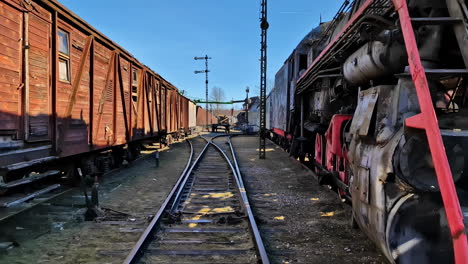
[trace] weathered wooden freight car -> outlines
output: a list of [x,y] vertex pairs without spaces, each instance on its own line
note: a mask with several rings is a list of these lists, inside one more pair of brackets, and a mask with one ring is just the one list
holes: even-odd
[[196,125],[200,127],[208,126],[212,124],[216,124],[217,122],[217,118],[212,114],[206,110],[199,106],[197,106],[196,109],[196,119],[197,117]]
[[[3,182],[0,188],[8,190],[31,181],[23,178],[30,172],[37,172],[35,179],[53,175],[48,170],[36,168],[45,163],[61,161],[59,165],[74,163],[86,174],[100,173],[109,168],[109,164],[116,166],[124,159],[132,159],[138,151],[141,140],[164,138],[168,133],[176,137],[189,129],[189,100],[181,95],[176,87],[137,60],[130,54],[56,1],[50,0],[0,0],[0,169]],[[63,172],[63,167],[59,169],[53,172]]]
[[188,105],[189,119],[189,123],[188,125],[190,130],[194,130],[197,126],[197,106],[194,102],[190,101],[189,100]]

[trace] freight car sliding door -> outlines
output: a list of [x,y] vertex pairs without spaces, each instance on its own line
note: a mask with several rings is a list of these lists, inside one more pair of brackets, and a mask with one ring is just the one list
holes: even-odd
[[155,132],[159,132],[162,130],[161,127],[161,108],[160,95],[161,85],[159,80],[155,79],[154,80],[154,94],[155,114],[155,124],[154,126],[156,127]]
[[161,126],[161,130],[163,130],[167,131],[167,118],[166,99],[166,91],[167,91],[165,86],[161,85],[160,94],[160,112],[161,122],[160,120]]
[[167,87],[166,90],[165,96],[166,116],[166,123],[167,133],[171,133],[171,122],[172,118],[171,103],[171,92]]
[[176,115],[175,130],[178,131],[180,130],[181,124],[181,96],[176,92],[174,92],[174,97],[176,109]]
[[178,104],[177,99],[178,101],[177,94],[177,93],[174,89],[172,92],[171,108],[172,110],[172,119],[171,117],[172,122],[172,126],[171,130],[172,132],[176,132],[177,131],[178,121],[178,116],[179,118],[178,111]]
[[29,43],[29,48],[25,52],[25,61],[28,65],[27,76],[28,80],[29,86],[25,86],[26,108],[25,115],[26,123],[25,132],[27,140],[31,141],[46,140],[50,140],[51,93],[50,80],[51,50],[51,23],[31,13],[25,13],[27,23],[25,26],[28,33],[25,38]]
[[93,140],[94,148],[101,148],[109,146],[114,143],[114,103],[115,75],[116,77],[115,70],[116,54],[111,50],[99,43],[95,43],[94,79],[93,100]]
[[169,124],[167,128],[167,132],[170,133],[174,132],[174,117],[175,119],[174,112],[174,103],[172,99],[173,90],[167,90],[167,102],[168,112],[167,110],[169,117],[168,122]]

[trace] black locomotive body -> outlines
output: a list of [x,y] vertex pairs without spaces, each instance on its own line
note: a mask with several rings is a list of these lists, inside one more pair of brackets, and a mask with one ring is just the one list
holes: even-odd
[[[459,260],[466,250],[458,245],[467,243],[462,217],[468,204],[468,177],[466,168],[468,125],[467,84],[466,80],[468,56],[466,41],[466,1],[447,0],[373,1],[346,1],[332,21],[321,25],[310,33],[299,45],[276,76],[275,87],[270,95],[270,122],[272,138],[289,150],[293,156],[313,166],[320,183],[333,186],[342,199],[350,201],[353,207],[353,220],[382,250],[392,263],[447,263]],[[428,88],[426,98],[422,87]],[[439,137],[443,145],[437,145]]]

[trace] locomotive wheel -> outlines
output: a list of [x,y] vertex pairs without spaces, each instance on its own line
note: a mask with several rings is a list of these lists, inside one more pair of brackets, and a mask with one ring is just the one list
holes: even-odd
[[[325,156],[326,149],[325,140],[325,136],[318,133],[316,133],[315,136],[315,154],[314,158],[315,162],[323,166],[324,166]],[[314,164],[316,174],[320,172],[320,169]]]

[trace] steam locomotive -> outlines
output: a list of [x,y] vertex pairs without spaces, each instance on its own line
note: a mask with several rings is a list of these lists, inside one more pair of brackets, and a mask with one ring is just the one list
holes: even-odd
[[292,53],[275,77],[275,86],[268,98],[271,136],[295,157],[312,165],[320,183],[332,186],[342,200],[351,202],[353,208],[352,223],[359,226],[379,247],[391,263],[468,263],[468,251],[464,216],[468,216],[468,162],[468,128],[467,81],[468,68],[467,0],[356,0],[345,2],[332,21],[322,24],[310,32]]

